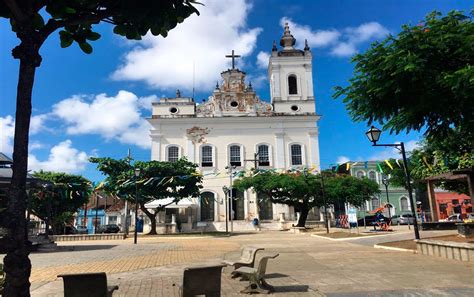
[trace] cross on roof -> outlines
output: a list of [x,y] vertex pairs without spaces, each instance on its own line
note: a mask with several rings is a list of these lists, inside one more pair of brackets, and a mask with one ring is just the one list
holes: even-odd
[[241,57],[240,55],[236,55],[234,54],[234,50],[232,50],[232,54],[231,55],[227,55],[224,57],[228,58],[232,58],[232,69],[235,69],[235,58],[237,58]]

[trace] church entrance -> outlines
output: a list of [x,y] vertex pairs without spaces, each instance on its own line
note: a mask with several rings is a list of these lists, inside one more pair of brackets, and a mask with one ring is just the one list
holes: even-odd
[[200,197],[200,221],[214,221],[214,201],[215,201],[214,197],[214,193],[210,192],[203,192]]
[[259,220],[272,220],[273,218],[273,205],[271,201],[269,200],[267,195],[263,194],[257,194]]
[[233,216],[232,219],[235,220],[244,220],[245,218],[244,203],[244,193],[233,188],[232,191],[231,195],[232,199],[232,207],[230,210],[230,216],[233,212]]

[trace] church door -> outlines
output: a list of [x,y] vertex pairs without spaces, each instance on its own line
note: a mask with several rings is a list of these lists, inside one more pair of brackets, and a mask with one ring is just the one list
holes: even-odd
[[258,194],[257,196],[258,206],[258,211],[260,220],[272,220],[273,218],[273,205],[271,201],[269,200],[267,195],[262,194]]
[[200,209],[201,221],[214,221],[214,194],[211,192],[204,192],[201,194],[200,201]]
[[244,220],[245,218],[244,203],[244,193],[233,188],[232,191],[232,208],[230,211],[230,216],[233,212],[233,220]]

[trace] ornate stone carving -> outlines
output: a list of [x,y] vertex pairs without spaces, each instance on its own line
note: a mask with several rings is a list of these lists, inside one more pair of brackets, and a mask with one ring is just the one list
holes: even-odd
[[194,144],[200,143],[204,143],[206,142],[205,137],[208,133],[209,135],[210,129],[208,128],[203,128],[195,126],[186,130],[187,136],[191,139]]

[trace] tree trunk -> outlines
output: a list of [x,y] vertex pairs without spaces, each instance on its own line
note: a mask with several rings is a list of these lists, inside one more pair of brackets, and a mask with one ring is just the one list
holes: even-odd
[[301,210],[299,219],[297,224],[296,227],[305,227],[305,225],[309,211],[310,210],[306,207],[301,207],[300,210]]
[[141,210],[145,213],[150,220],[151,224],[151,229],[149,233],[146,235],[157,235],[156,228],[156,218],[157,212],[153,213],[149,212],[144,205],[145,204],[140,204],[140,206]]
[[14,58],[20,58],[20,67],[17,91],[13,161],[13,173],[10,187],[7,214],[11,223],[7,226],[9,231],[7,237],[10,246],[4,259],[4,270],[6,274],[4,293],[5,296],[30,296],[29,290],[30,286],[29,278],[31,271],[31,263],[28,257],[31,249],[31,244],[28,240],[27,220],[25,216],[26,212],[26,182],[28,159],[29,127],[32,107],[31,103],[31,99],[36,67],[39,66],[41,59],[34,45],[22,42],[22,44],[13,51]]

